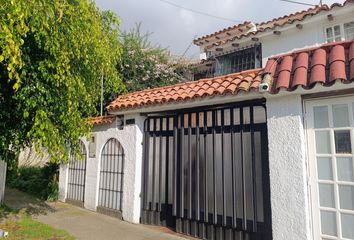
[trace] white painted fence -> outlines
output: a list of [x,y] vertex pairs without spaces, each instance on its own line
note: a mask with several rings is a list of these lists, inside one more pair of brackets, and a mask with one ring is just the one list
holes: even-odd
[[0,159],[0,205],[3,202],[4,198],[5,184],[6,176],[6,172],[7,166],[6,162],[2,161],[1,156]]

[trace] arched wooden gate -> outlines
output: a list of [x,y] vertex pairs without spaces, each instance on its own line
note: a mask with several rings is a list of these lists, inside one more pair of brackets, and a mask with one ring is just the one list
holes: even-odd
[[99,195],[97,211],[105,214],[121,218],[122,207],[123,185],[124,158],[124,150],[122,146],[118,140],[113,138],[108,140],[103,149],[101,155],[100,174],[99,191]]
[[68,189],[67,194],[66,201],[76,205],[82,206],[83,208],[84,203],[86,170],[87,157],[85,145],[81,142],[80,143],[80,150],[82,155],[82,159],[77,159],[75,156],[71,155],[69,163],[68,180]]

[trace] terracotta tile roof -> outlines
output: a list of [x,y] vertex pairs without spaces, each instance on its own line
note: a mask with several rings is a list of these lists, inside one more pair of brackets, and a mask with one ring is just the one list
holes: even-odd
[[289,91],[293,91],[300,86],[305,89],[313,88],[317,83],[326,86],[331,86],[335,81],[339,80],[345,83],[351,83],[354,79],[354,41],[348,41],[344,42],[339,42],[323,45],[319,47],[306,49],[294,52],[290,54],[277,56],[269,58],[262,74],[262,77],[269,73],[273,80],[271,89],[271,93],[275,94],[282,89]]
[[185,101],[210,96],[231,94],[235,95],[240,91],[248,92],[252,90],[257,91],[261,80],[261,69],[255,69],[237,73],[196,81],[177,84],[175,85],[158,88],[145,90],[120,96],[107,107],[107,110],[114,110],[132,108],[164,103]]
[[[147,106],[172,102],[178,102],[185,101],[218,95],[223,95],[230,94],[235,95],[240,91],[248,92],[253,91],[257,91],[262,78],[268,74],[273,79],[270,93],[275,94],[280,90],[293,91],[300,86],[305,89],[313,88],[316,84],[320,84],[324,86],[331,86],[334,82],[338,80],[344,83],[349,83],[354,81],[354,41],[329,43],[318,47],[299,50],[288,54],[275,56],[268,59],[265,69],[256,69],[197,81],[184,83],[153,89],[149,89],[120,96],[109,105],[107,106],[107,110],[120,110]],[[101,124],[108,124],[113,122],[114,118],[113,116],[92,118],[91,122],[96,125]]]
[[214,33],[200,37],[200,38],[194,40],[194,43],[198,45],[197,43],[202,40],[204,40],[218,35],[224,33],[231,32],[231,31],[235,32],[239,31],[241,33],[250,28],[248,25],[252,23],[249,21],[245,21],[245,22],[226,28],[223,29]]
[[102,125],[114,123],[112,122],[115,120],[116,116],[112,115],[107,115],[109,116],[104,116],[92,117],[88,119],[89,124],[96,125]]
[[[209,48],[213,46],[217,46],[240,39],[246,37],[253,36],[266,31],[275,29],[276,27],[280,27],[297,22],[301,22],[307,18],[318,14],[322,12],[326,12],[338,7],[343,7],[350,3],[354,3],[354,0],[346,0],[343,4],[335,3],[330,6],[325,4],[321,6],[317,6],[306,10],[277,18],[271,20],[266,22],[256,23],[257,31],[251,32],[244,31],[239,34],[229,34],[230,38],[225,39],[227,40],[218,41],[209,46]],[[208,42],[208,39],[223,33],[226,33],[237,30],[242,27],[246,24],[250,24],[250,22],[245,22],[245,23],[233,26],[233,27],[226,28],[222,30],[209,35],[204,36],[194,40],[194,43],[198,46]]]

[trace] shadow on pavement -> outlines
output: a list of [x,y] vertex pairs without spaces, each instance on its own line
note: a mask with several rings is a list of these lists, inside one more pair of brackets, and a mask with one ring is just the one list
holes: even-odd
[[24,212],[31,215],[46,214],[49,212],[55,212],[55,209],[42,200],[30,195],[20,191],[19,190],[6,187],[5,193],[4,204],[5,205],[15,211],[22,212]]

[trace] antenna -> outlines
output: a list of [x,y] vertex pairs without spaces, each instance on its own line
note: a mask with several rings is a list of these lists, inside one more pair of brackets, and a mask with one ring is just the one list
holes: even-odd
[[[317,5],[313,4],[307,3],[297,1],[289,0],[278,0],[280,1],[292,3],[302,5],[308,6],[312,6],[313,7]],[[322,5],[322,0],[321,3]]]
[[[193,44],[193,40],[188,46],[181,56],[180,59],[181,60],[185,55],[188,51],[192,45]],[[194,39],[198,36],[196,35],[192,38]]]

